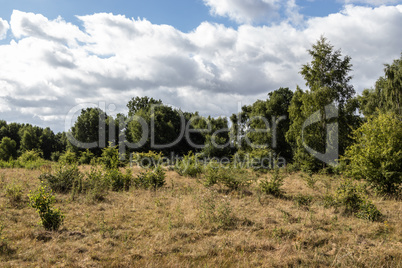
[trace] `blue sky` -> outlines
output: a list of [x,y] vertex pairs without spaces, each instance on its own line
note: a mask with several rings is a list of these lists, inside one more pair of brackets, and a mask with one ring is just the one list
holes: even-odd
[[0,118],[9,122],[30,123],[44,127],[49,126],[56,131],[65,131],[66,116],[78,106],[94,106],[100,103],[113,104],[116,109],[107,113],[126,112],[126,104],[133,96],[148,96],[161,99],[166,103],[190,112],[199,111],[202,115],[229,116],[237,111],[238,106],[252,103],[258,99],[266,99],[267,93],[280,87],[288,87],[293,90],[299,85],[304,89],[304,82],[299,73],[301,66],[311,60],[307,51],[322,34],[338,49],[352,58],[353,69],[351,82],[357,93],[372,86],[383,73],[383,64],[400,57],[402,46],[402,0],[337,0],[333,1],[315,0],[212,0],[84,1],[36,0],[10,1],[0,0]]
[[[225,17],[214,16],[210,14],[209,9],[202,0],[149,0],[145,1],[133,0],[118,0],[112,1],[108,0],[88,1],[71,0],[67,1],[63,0],[1,0],[0,18],[9,20],[14,9],[27,12],[39,13],[50,19],[54,19],[60,16],[68,22],[79,23],[75,15],[88,15],[103,12],[116,14],[121,14],[131,18],[145,18],[155,24],[168,24],[184,32],[190,31],[196,28],[202,21],[209,21],[223,24],[229,27],[237,28],[239,24]],[[340,1],[317,0],[304,0],[295,2],[300,6],[300,13],[306,16],[325,16],[331,13],[335,13],[342,9],[343,5]],[[262,25],[267,23],[257,23],[255,24]]]

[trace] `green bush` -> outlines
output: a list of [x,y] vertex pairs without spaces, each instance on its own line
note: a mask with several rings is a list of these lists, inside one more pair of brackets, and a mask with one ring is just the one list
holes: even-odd
[[184,156],[181,160],[176,163],[175,168],[176,172],[182,176],[196,177],[203,172],[203,168],[201,162],[200,164],[196,156],[191,152],[188,153],[188,154]]
[[163,156],[161,152],[157,153],[153,151],[150,151],[146,153],[133,153],[132,156],[132,162],[133,162],[138,166],[142,167],[143,168],[153,168],[163,164],[162,162]]
[[353,133],[355,143],[347,149],[344,160],[348,163],[347,174],[357,179],[362,179],[367,181],[374,189],[383,194],[397,194],[401,191],[402,177],[402,119],[394,114],[389,113],[387,114],[381,114],[377,117],[371,118]]
[[346,213],[352,214],[359,218],[366,219],[372,221],[378,221],[382,219],[382,214],[368,198],[363,188],[356,185],[350,180],[346,180],[337,188],[335,199],[333,203],[336,206],[343,206]]
[[372,221],[380,221],[382,218],[382,214],[371,201],[366,199],[360,204],[359,210],[356,214],[356,217]]
[[29,200],[29,205],[36,210],[39,215],[41,219],[41,223],[46,230],[58,230],[62,223],[65,217],[63,213],[58,209],[53,209],[52,206],[55,201],[55,198],[53,194],[51,189],[48,189],[46,185],[41,184],[39,188],[33,192],[31,191],[29,195],[28,194]]
[[235,191],[243,189],[251,184],[251,181],[255,178],[249,178],[251,176],[247,170],[238,168],[228,167],[222,167],[215,163],[211,162],[207,167],[205,172],[204,181],[204,186],[209,187],[218,184],[227,187],[230,191]]
[[280,174],[279,168],[275,168],[273,172],[272,176],[269,180],[267,179],[261,181],[259,186],[261,191],[266,194],[272,195],[276,197],[279,197],[283,195],[283,192],[281,188],[283,184],[283,178]]
[[71,165],[77,162],[77,157],[75,152],[68,150],[63,154],[61,154],[59,158],[59,162],[64,165]]
[[108,147],[103,149],[101,158],[99,160],[105,169],[117,169],[119,166],[120,161],[119,158],[119,152],[117,146],[110,146]]
[[39,176],[39,181],[45,181],[53,191],[61,193],[67,193],[71,191],[73,187],[73,185],[77,185],[83,176],[76,165],[71,166],[65,165],[67,166],[60,166],[56,168],[54,175],[49,173],[44,173]]
[[41,153],[37,151],[33,150],[29,151],[25,151],[18,159],[18,161],[22,163],[27,162],[32,162],[37,161],[42,159],[41,157]]
[[82,152],[80,157],[78,161],[80,165],[88,164],[86,165],[91,164],[92,159],[94,158],[94,154],[90,151],[89,150],[88,148],[86,151]]
[[134,180],[134,186],[138,188],[142,188],[147,189],[151,188],[151,189],[155,190],[164,186],[166,182],[165,179],[165,173],[162,168],[162,167],[159,166],[155,168],[156,169],[145,171],[147,172],[141,172]]
[[109,182],[105,179],[105,177],[100,169],[95,169],[97,168],[92,167],[90,171],[86,174],[86,178],[83,182],[82,186],[77,188],[79,192],[85,192],[88,198],[93,201],[103,201],[106,197],[108,193],[109,186]]
[[52,152],[51,155],[50,159],[52,160],[50,161],[57,162],[58,162],[62,153],[58,151],[54,152]]
[[336,191],[336,198],[337,202],[344,206],[346,212],[353,213],[357,212],[360,208],[360,206],[362,203],[364,199],[364,189],[361,187],[356,186],[351,180],[346,180],[340,184]]
[[112,190],[115,191],[129,190],[132,180],[132,176],[129,169],[126,173],[127,174],[123,174],[123,173],[119,171],[120,170],[116,168],[114,169],[107,169],[105,173],[105,179],[109,184]]

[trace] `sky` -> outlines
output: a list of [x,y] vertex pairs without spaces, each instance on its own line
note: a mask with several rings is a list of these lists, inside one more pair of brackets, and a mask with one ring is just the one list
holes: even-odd
[[0,121],[28,123],[42,127],[49,127],[56,132],[67,131],[71,123],[71,115],[79,113],[80,108],[98,106],[114,117],[118,113],[127,113],[126,105],[132,97],[147,96],[160,99],[165,103],[189,112],[199,111],[204,116],[228,116],[238,111],[239,106],[251,104],[258,99],[266,99],[269,92],[282,87],[307,89],[299,72],[302,65],[312,61],[307,51],[321,36],[325,36],[334,47],[352,58],[352,84],[358,94],[364,89],[373,87],[376,80],[383,75],[384,64],[400,57],[402,46],[402,0],[303,0],[169,0],[128,1],[124,0],[75,1],[47,0],[0,0]]

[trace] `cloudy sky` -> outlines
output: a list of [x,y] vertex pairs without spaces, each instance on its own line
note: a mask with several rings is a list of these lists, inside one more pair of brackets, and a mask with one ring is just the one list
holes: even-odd
[[132,0],[65,1],[59,0],[0,0],[0,118],[9,122],[29,123],[43,127],[49,126],[56,132],[65,130],[65,120],[68,113],[77,109],[77,105],[92,106],[102,102],[108,114],[127,112],[126,105],[131,98],[137,96],[150,96],[186,111],[199,111],[202,115],[229,116],[237,111],[239,105],[249,104],[258,99],[266,99],[267,93],[280,87],[288,87],[293,90],[298,84],[304,89],[304,83],[299,73],[301,66],[311,60],[306,50],[323,34],[335,47],[353,58],[353,84],[357,92],[373,86],[375,81],[383,74],[383,64],[400,57],[402,50],[402,1],[394,0],[383,1],[373,0],[286,0],[150,0],[146,1]]

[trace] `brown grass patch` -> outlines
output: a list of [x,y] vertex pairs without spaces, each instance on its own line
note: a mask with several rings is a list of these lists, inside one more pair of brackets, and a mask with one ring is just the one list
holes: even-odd
[[[110,192],[103,202],[87,203],[84,196],[79,196],[72,201],[70,194],[57,194],[56,206],[66,214],[65,222],[58,232],[47,232],[38,224],[39,218],[33,209],[28,207],[26,195],[39,185],[40,170],[2,169],[0,173],[0,222],[5,226],[2,234],[10,250],[0,254],[1,266],[12,267],[190,267],[198,266],[229,267],[281,267],[285,266],[318,267],[326,266],[343,267],[401,267],[402,259],[402,206],[400,201],[372,197],[373,202],[385,216],[383,222],[372,222],[345,215],[333,208],[324,208],[320,199],[328,192],[332,194],[339,180],[333,177],[317,175],[314,187],[309,187],[300,173],[287,175],[284,181],[284,197],[276,198],[258,193],[256,182],[247,188],[247,194],[208,189],[194,179],[182,177],[172,171],[167,171],[166,186],[156,191],[133,189],[127,192]],[[14,206],[9,203],[4,191],[5,185],[13,182],[21,183],[23,190],[23,206]],[[300,195],[312,197],[311,203],[299,205],[303,201],[295,201]],[[133,167],[133,173],[138,174],[141,170]],[[82,171],[89,171],[89,167],[80,167]]]

